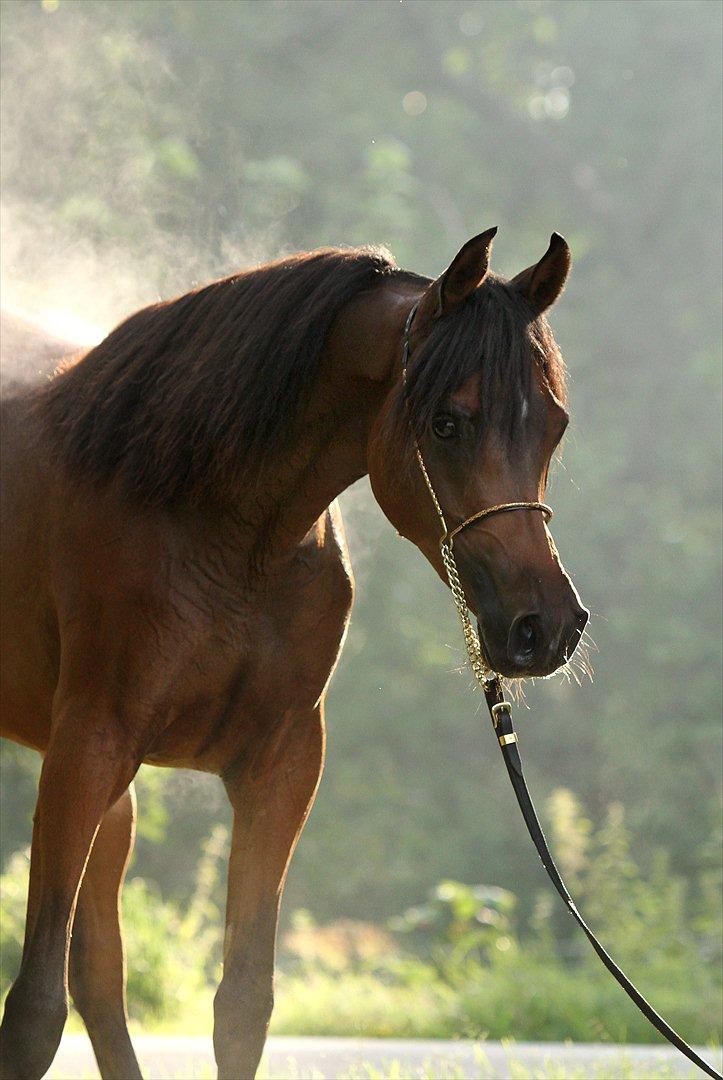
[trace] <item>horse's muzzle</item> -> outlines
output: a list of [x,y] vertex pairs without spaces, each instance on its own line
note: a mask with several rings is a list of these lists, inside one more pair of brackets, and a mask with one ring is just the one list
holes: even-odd
[[[505,645],[501,646],[504,635],[486,634],[478,622],[480,638],[491,667],[506,677],[542,677],[552,673],[569,661],[578,645],[589,617],[589,612],[576,602],[563,618],[546,610],[536,610],[522,613],[514,618],[510,624]],[[493,643],[496,638],[500,639],[498,647]]]

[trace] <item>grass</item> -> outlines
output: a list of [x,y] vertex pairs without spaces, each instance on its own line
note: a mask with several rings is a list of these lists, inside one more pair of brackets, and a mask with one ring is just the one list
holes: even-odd
[[[540,1067],[529,1068],[520,1062],[509,1061],[509,1080],[671,1080],[682,1076],[689,1080],[699,1075],[695,1070],[682,1074],[665,1066],[647,1070],[621,1056],[619,1062],[590,1070],[581,1068],[569,1069],[550,1061]],[[392,1060],[384,1071],[371,1064],[362,1064],[332,1077],[317,1070],[311,1071],[291,1068],[288,1072],[271,1074],[260,1069],[257,1080],[465,1080],[470,1074],[456,1064],[443,1062],[429,1063],[421,1068],[408,1069],[397,1060]],[[486,1061],[483,1052],[475,1072],[476,1080],[501,1080],[499,1073]]]
[[[470,967],[451,985],[425,966],[418,978],[392,981],[369,973],[344,973],[341,977],[318,971],[301,976],[278,974],[276,1004],[271,1027],[271,1034],[432,1039],[475,1039],[559,1042],[569,1039],[576,1043],[597,1042],[616,1044],[650,1043],[656,1038],[647,1020],[638,1013],[602,968],[591,967],[575,973],[522,955],[512,956],[490,968]],[[690,1042],[717,1043],[721,995],[713,988],[695,985],[693,971],[685,988],[648,969],[642,984],[657,1008]]]

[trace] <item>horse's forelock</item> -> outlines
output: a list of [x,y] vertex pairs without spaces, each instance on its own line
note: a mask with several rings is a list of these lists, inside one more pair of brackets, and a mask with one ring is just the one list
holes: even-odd
[[513,439],[520,423],[536,365],[553,394],[562,402],[566,401],[564,366],[560,352],[544,317],[536,317],[523,297],[506,280],[490,274],[481,287],[455,312],[439,321],[410,363],[406,394],[400,394],[395,407],[396,418],[405,428],[409,423],[418,435],[424,432],[435,413],[458,391],[474,377],[478,379],[479,431],[483,433],[491,424],[506,438]]

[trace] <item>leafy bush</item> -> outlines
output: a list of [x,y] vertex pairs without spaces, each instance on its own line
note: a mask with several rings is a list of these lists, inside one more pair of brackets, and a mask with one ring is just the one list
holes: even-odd
[[284,936],[283,943],[287,956],[296,958],[298,967],[304,971],[315,970],[327,972],[364,971],[374,970],[381,964],[385,964],[398,952],[390,935],[376,925],[353,920],[338,920],[326,926],[318,926],[309,912],[303,909],[295,912],[292,917],[292,929]]
[[224,826],[217,826],[205,843],[190,904],[183,912],[172,902],[163,900],[157,887],[139,878],[132,879],[124,888],[123,906],[128,968],[128,1003],[130,1016],[144,1021],[173,1020],[189,1013],[198,997],[220,978],[221,952],[223,937],[223,916],[211,898],[215,890],[221,858],[227,844],[228,834]]
[[163,901],[156,886],[136,877],[128,883],[124,891],[123,907],[128,967],[128,999],[129,1013],[132,1018],[151,1023],[182,1014],[204,988],[205,976],[196,945],[186,931],[182,915],[174,905]]
[[0,900],[2,904],[2,918],[0,918],[0,997],[4,997],[20,967],[24,934],[29,874],[29,851],[16,851],[8,861],[5,871],[0,878]]
[[409,909],[402,915],[389,921],[389,926],[399,934],[407,935],[413,944],[416,940],[417,951],[424,950],[436,961],[441,971],[454,970],[469,958],[490,961],[493,949],[504,951],[517,946],[512,931],[512,918],[516,902],[514,894],[499,887],[479,885],[471,886],[446,879],[431,891],[427,904]]
[[[198,997],[220,978],[223,916],[212,900],[222,854],[227,843],[227,830],[219,825],[207,840],[197,870],[194,890],[189,904],[184,910],[163,899],[157,886],[138,877],[128,880],[123,891],[124,934],[128,968],[128,1003],[130,1016],[147,1024],[167,1020],[173,1021],[189,1013]],[[27,852],[18,852],[10,860],[0,880],[3,914],[0,924],[0,995],[6,993],[20,966],[26,909],[29,862]]]

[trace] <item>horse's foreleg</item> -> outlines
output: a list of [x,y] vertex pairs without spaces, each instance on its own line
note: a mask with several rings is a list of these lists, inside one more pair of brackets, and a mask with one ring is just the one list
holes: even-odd
[[69,985],[74,1002],[83,1019],[92,1043],[99,1070],[104,1080],[137,1080],[141,1075],[128,1032],[125,1002],[125,961],[120,920],[120,894],[133,843],[135,827],[135,797],[132,785],[106,813],[96,836],[80,889],[73,925],[69,965]]
[[294,715],[276,729],[267,746],[255,752],[253,761],[225,781],[235,815],[230,859],[223,978],[215,998],[214,1044],[219,1078],[254,1077],[264,1045],[273,1003],[273,978],[276,931],[280,900],[290,858],[313,801],[323,764],[324,734],[321,708],[312,712]]
[[0,1036],[0,1076],[5,1080],[40,1077],[48,1070],[57,1049],[67,1014],[67,961],[76,897],[95,834],[105,813],[129,785],[138,766],[126,733],[109,718],[82,710],[71,712],[63,707],[54,715],[52,736],[41,773],[31,856],[33,882],[28,927],[20,971],[8,995]]

